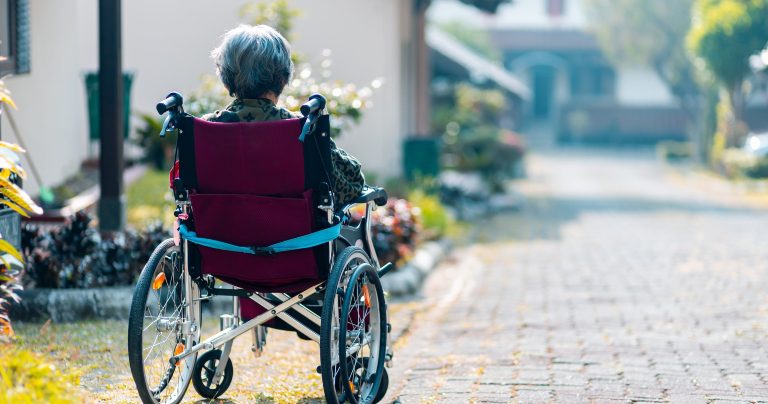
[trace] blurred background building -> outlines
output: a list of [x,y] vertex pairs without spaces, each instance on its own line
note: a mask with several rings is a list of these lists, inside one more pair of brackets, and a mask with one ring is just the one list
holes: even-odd
[[652,70],[644,66],[616,68],[607,61],[594,37],[588,30],[581,0],[519,0],[501,7],[495,15],[489,15],[453,0],[437,0],[429,10],[429,20],[439,24],[455,21],[489,30],[492,43],[502,52],[503,65],[531,89],[532,96],[530,102],[523,105],[522,122],[543,127],[556,133],[559,140],[568,141],[654,142],[663,139],[684,139],[686,135],[685,118],[665,85]]

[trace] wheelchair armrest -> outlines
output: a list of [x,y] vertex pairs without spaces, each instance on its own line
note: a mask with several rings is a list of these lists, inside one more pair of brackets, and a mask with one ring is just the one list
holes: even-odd
[[366,187],[356,198],[349,202],[349,204],[361,204],[373,201],[379,206],[384,206],[387,202],[388,197],[387,192],[383,188],[373,187]]

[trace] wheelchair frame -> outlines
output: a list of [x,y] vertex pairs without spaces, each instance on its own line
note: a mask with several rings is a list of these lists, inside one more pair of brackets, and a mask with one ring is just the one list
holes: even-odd
[[[204,349],[214,349],[224,345],[223,353],[216,371],[216,377],[220,377],[226,364],[233,340],[246,332],[275,318],[279,318],[310,339],[318,343],[320,342],[319,334],[302,323],[285,311],[292,309],[306,319],[321,327],[320,316],[300,303],[317,294],[325,291],[326,280],[306,289],[292,297],[284,293],[269,293],[266,294],[283,302],[275,306],[261,294],[256,292],[247,292],[241,289],[229,290],[210,287],[205,289],[212,295],[233,295],[233,315],[235,323],[229,329],[225,329],[203,341],[196,344],[192,348],[172,357],[170,361],[174,365],[180,361]],[[361,222],[363,238],[371,258],[377,269],[380,267],[370,235],[370,215],[375,206],[374,201],[366,201],[366,212]],[[248,297],[268,311],[240,324],[240,305],[237,297]],[[184,265],[184,284],[193,288],[197,286],[188,272],[188,261],[189,241],[183,239]],[[385,360],[389,366],[393,355],[388,340],[387,344],[388,350],[385,354]],[[379,277],[384,276],[391,268],[391,264],[378,270]],[[199,335],[199,328],[191,324],[183,324],[183,329],[192,331],[197,329]],[[188,302],[195,300],[191,290],[186,290]],[[183,204],[185,211],[190,202],[177,200],[177,204]],[[190,312],[187,318],[193,318]],[[352,206],[348,205],[343,211]],[[200,338],[196,335],[195,341]],[[197,298],[198,304],[201,299]]]

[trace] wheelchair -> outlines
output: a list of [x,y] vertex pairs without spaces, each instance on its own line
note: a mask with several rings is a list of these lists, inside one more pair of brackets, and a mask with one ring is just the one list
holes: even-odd
[[[128,343],[130,370],[143,403],[180,403],[191,382],[201,396],[211,399],[221,396],[231,384],[234,373],[230,355],[234,338],[249,333],[253,338],[252,350],[258,354],[264,348],[268,327],[295,331],[299,337],[320,343],[320,373],[326,401],[330,403],[374,403],[384,398],[388,384],[386,368],[392,358],[385,297],[380,281],[393,264],[380,265],[373,246],[369,221],[371,210],[386,203],[387,195],[382,188],[367,188],[348,206],[335,206],[331,170],[329,116],[324,112],[326,99],[316,93],[301,108],[303,118],[251,123],[218,123],[203,121],[184,112],[182,95],[174,92],[156,106],[161,115],[167,113],[161,135],[172,130],[178,132],[175,163],[169,177],[176,204],[174,237],[161,243],[154,251],[137,280],[130,313]],[[202,303],[216,296],[232,296],[232,313],[220,316],[220,332],[201,341]],[[354,204],[365,204],[365,217],[353,224],[348,211]]]

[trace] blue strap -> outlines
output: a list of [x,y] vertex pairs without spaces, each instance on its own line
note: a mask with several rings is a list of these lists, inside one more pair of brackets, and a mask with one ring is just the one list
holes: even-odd
[[180,225],[179,230],[180,235],[185,239],[196,244],[207,247],[220,250],[258,255],[270,255],[282,252],[290,251],[309,248],[334,240],[340,235],[341,227],[341,223],[312,233],[287,240],[265,247],[255,247],[240,246],[217,240],[200,237],[197,236],[196,232],[188,230],[185,225]]

